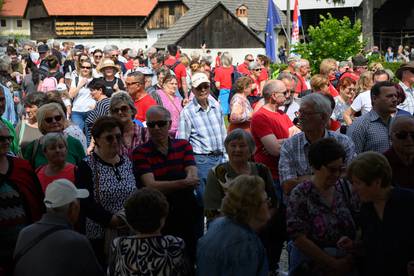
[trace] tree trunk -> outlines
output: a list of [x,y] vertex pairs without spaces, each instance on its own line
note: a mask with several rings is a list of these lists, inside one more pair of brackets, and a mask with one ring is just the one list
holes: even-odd
[[362,5],[363,12],[361,13],[363,14],[362,19],[362,30],[363,38],[367,43],[365,49],[367,50],[371,50],[374,42],[373,33],[373,18],[374,0],[363,0]]

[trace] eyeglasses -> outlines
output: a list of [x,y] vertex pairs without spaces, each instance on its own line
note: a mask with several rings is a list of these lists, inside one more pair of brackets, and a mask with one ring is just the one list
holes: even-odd
[[148,122],[146,123],[148,128],[153,128],[157,125],[160,129],[161,128],[167,125],[170,121],[162,120],[158,121]]
[[399,132],[396,132],[394,133],[397,139],[402,140],[404,140],[408,138],[409,135],[413,141],[414,139],[414,132],[402,131]]
[[258,69],[254,69],[254,71],[262,71],[262,69],[260,68],[256,68]]
[[102,58],[104,56],[100,55],[94,55],[94,58]]
[[253,59],[247,59],[248,62],[253,62],[255,60]]
[[122,136],[121,134],[117,134],[115,135],[109,135],[102,137],[110,144],[112,144],[116,139],[119,143],[120,140],[121,142]]
[[328,171],[331,174],[339,173],[343,173],[346,169],[346,166],[334,167],[324,165],[324,166]]
[[91,69],[91,66],[81,66],[81,69]]
[[274,94],[282,94],[286,97],[291,93],[289,92],[291,91],[287,90],[283,92],[274,92]]
[[129,106],[125,105],[123,106],[122,106],[118,108],[112,108],[112,113],[117,114],[115,113],[119,113],[120,110],[123,113],[125,113],[129,111]]
[[9,142],[9,143],[13,140],[13,136],[0,136],[0,143],[2,143]]
[[60,115],[56,115],[58,116],[50,117],[44,119],[46,123],[50,124],[51,123],[54,121],[56,122],[60,122],[62,120],[62,116]]
[[111,55],[112,58],[116,57],[116,58],[120,55]]
[[207,83],[203,83],[205,84],[201,84],[197,87],[195,87],[195,89],[201,91],[201,90],[205,90],[210,88],[210,85]]
[[140,82],[125,82],[126,86],[131,86],[135,84],[138,84]]

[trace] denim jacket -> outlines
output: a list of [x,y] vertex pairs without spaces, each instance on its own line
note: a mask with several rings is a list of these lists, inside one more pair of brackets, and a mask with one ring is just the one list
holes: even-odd
[[197,275],[201,276],[206,275],[224,276],[241,275],[245,276],[262,275],[268,275],[268,265],[265,250],[260,240],[254,231],[246,225],[239,224],[226,217],[221,217],[214,220],[210,225],[206,235],[199,239],[197,250]]

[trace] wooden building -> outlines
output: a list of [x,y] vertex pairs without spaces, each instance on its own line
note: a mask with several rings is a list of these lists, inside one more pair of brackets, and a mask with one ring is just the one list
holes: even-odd
[[35,40],[41,40],[67,38],[91,39],[106,38],[146,38],[146,32],[141,26],[142,22],[151,11],[157,2],[156,0],[119,0],[115,1],[99,0],[92,0],[88,1],[82,0],[30,0],[25,14],[26,18],[30,20],[31,26],[31,38]]

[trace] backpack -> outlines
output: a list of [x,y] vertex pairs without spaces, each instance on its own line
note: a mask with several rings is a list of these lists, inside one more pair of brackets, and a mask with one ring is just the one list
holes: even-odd
[[170,68],[175,74],[175,69],[180,63],[180,61],[176,61]]
[[232,85],[232,87],[230,91],[229,100],[229,104],[233,96],[236,92],[236,89],[235,84],[237,80],[241,77],[245,76],[244,74],[238,71],[236,66],[233,65],[233,71],[231,75]]
[[58,83],[55,77],[46,77],[40,84],[38,88],[38,91],[46,93],[46,92],[55,91],[57,90],[57,85]]

